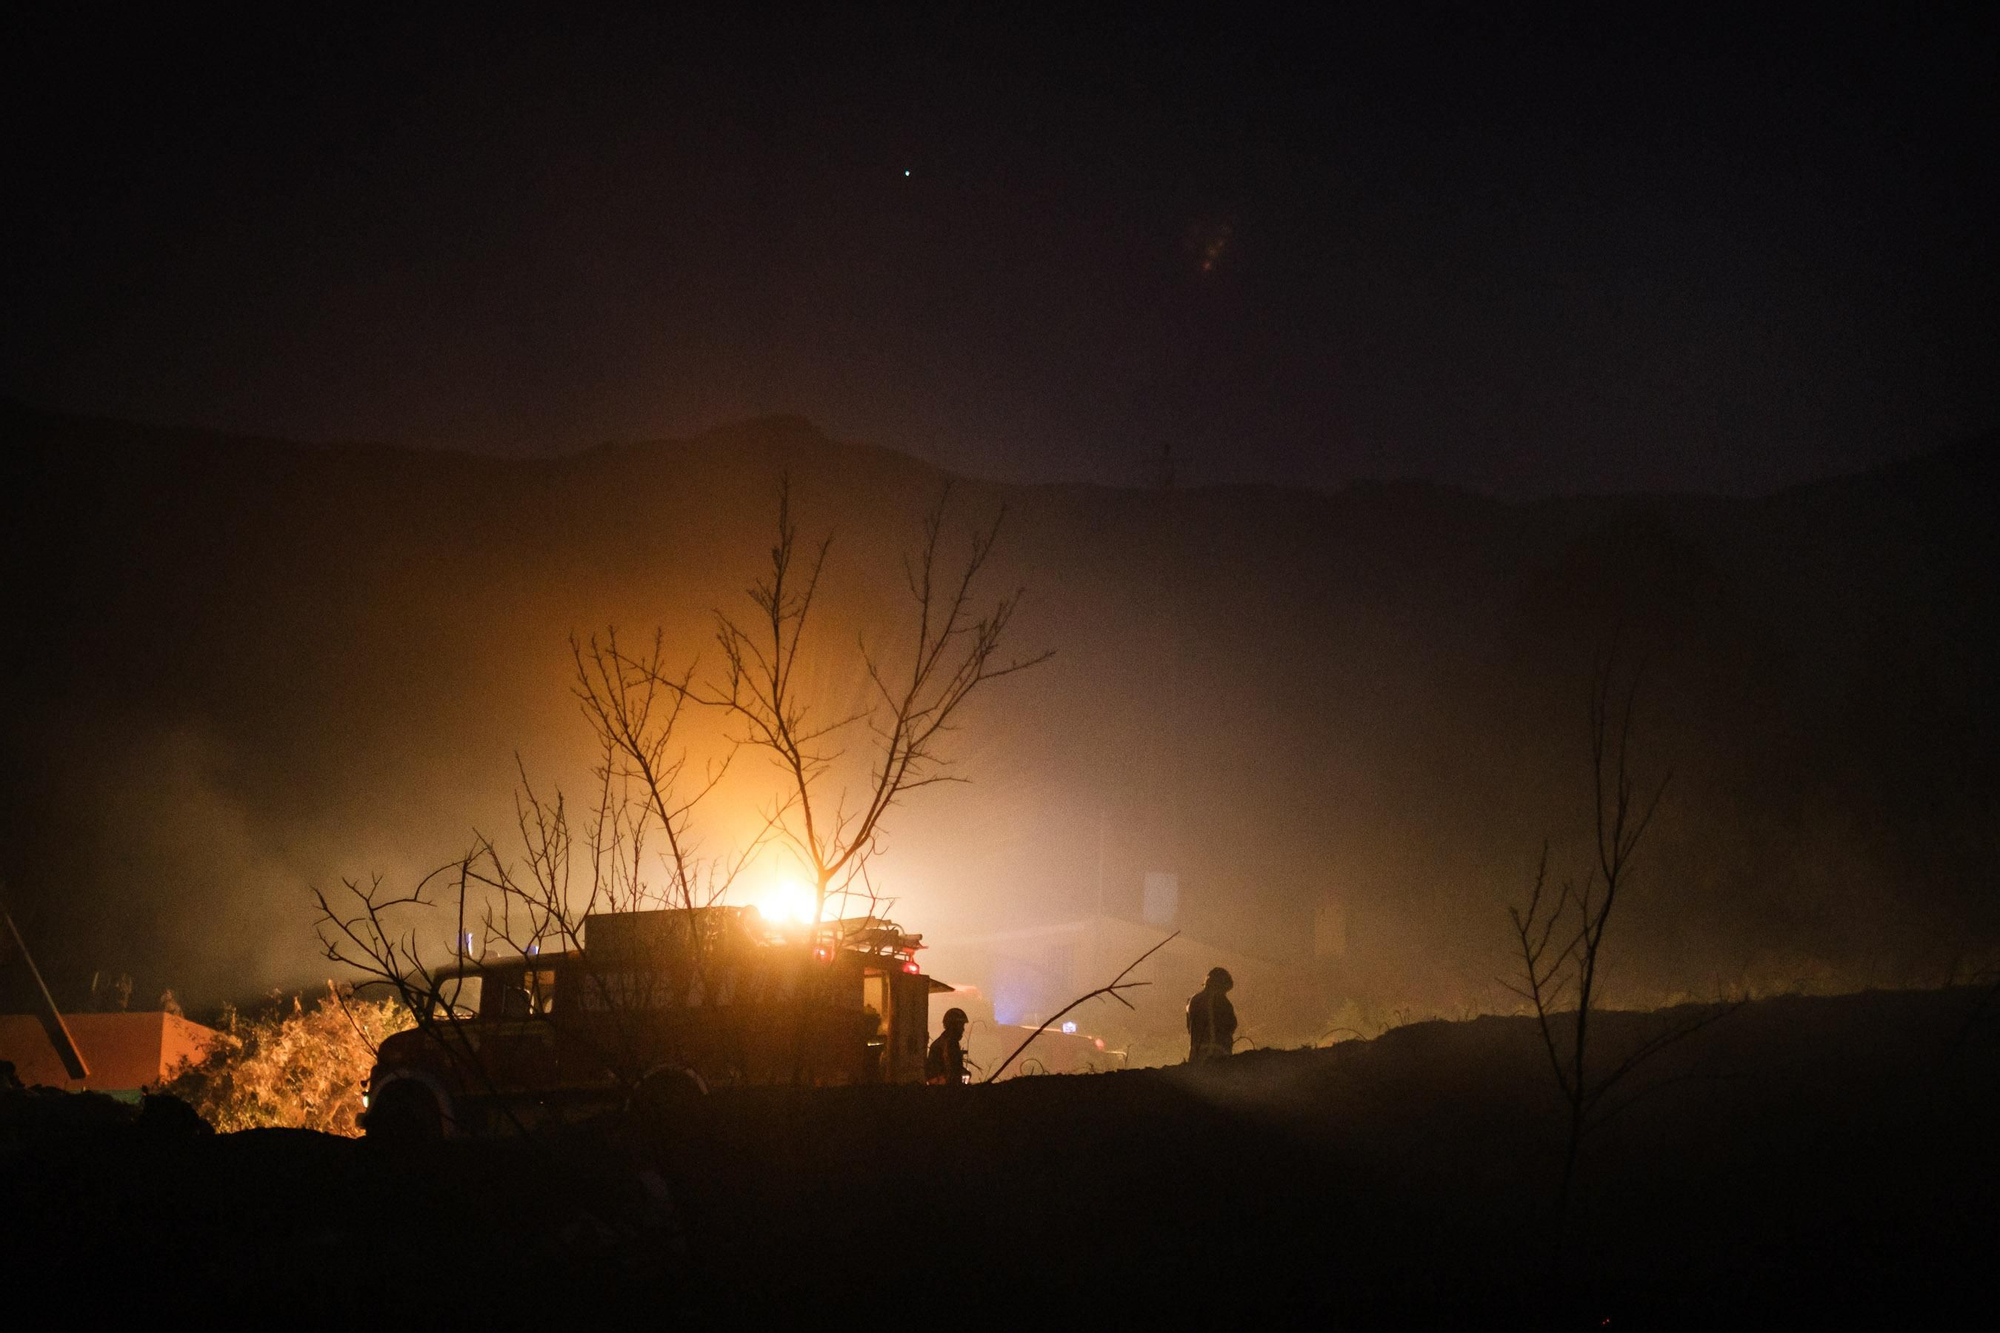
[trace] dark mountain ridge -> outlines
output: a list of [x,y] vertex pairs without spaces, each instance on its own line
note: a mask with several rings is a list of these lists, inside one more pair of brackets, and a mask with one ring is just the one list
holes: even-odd
[[[1679,495],[1505,501],[1420,483],[1362,483],[1331,494],[1260,487],[1143,491],[958,481],[955,502],[965,521],[1010,508],[993,586],[1028,589],[1013,641],[1058,657],[986,698],[958,740],[970,786],[929,793],[899,813],[885,866],[909,916],[933,936],[1136,908],[1145,870],[1179,873],[1184,928],[1221,946],[1316,968],[1337,992],[1444,1007],[1489,1003],[1505,963],[1503,902],[1521,891],[1544,837],[1562,864],[1586,826],[1584,693],[1592,657],[1611,641],[1644,670],[1640,770],[1675,775],[1622,934],[1620,979],[1634,998],[1800,979],[1831,986],[1934,974],[2000,939],[1991,879],[1996,828],[1994,441],[1991,436],[1889,467],[1748,500]],[[582,738],[563,687],[570,631],[662,629],[676,658],[703,647],[713,607],[734,602],[767,548],[776,479],[790,473],[806,531],[836,533],[822,677],[830,698],[854,687],[842,645],[895,625],[896,558],[944,476],[890,450],[830,441],[796,418],[746,423],[687,441],[607,446],[551,459],[502,459],[371,446],[304,446],[42,414],[14,405],[3,414],[8,788],[0,869],[30,907],[60,985],[107,968],[212,995],[311,974],[304,885],[377,869],[410,874],[454,856],[472,825],[503,825],[516,754],[533,771],[574,771]],[[1312,910],[1334,900],[1348,913],[1345,951],[1310,962]]]

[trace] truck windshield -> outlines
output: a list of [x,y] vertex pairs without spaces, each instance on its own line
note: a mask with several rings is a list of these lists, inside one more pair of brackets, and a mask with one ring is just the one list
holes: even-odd
[[453,1017],[470,1018],[478,1015],[482,988],[482,978],[475,975],[458,978],[446,978],[439,982],[437,993],[438,1006],[441,1016],[447,1009]]

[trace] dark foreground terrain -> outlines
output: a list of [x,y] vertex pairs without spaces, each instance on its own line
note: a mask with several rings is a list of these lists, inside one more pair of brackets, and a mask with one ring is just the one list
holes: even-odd
[[[984,1089],[889,1088],[717,1095],[665,1145],[642,1123],[622,1121],[545,1143],[449,1143],[410,1152],[290,1130],[207,1136],[157,1103],[139,1118],[41,1094],[11,1094],[0,1122],[6,1292],[92,1310],[130,1289],[152,1313],[359,1326],[567,1325],[581,1307],[743,1318],[779,1306],[810,1317],[1055,1325],[1150,1319],[1172,1326],[1305,1316],[1361,1327],[1796,1327],[1834,1315],[1905,1326],[1968,1301],[1989,1308],[2000,1218],[2000,999],[1979,990],[1763,1000],[1733,1013],[1651,1064],[1640,1082],[1654,1088],[1591,1142],[1569,1256],[1549,1280],[1545,1220],[1560,1157],[1560,1124],[1545,1057],[1531,1024],[1514,1018],[1419,1024],[1326,1051],[1247,1053],[1222,1068],[1022,1079]],[[1601,1015],[1607,1060],[1673,1016]]]

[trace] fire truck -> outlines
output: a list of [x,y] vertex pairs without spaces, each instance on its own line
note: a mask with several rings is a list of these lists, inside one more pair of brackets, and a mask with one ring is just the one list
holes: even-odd
[[413,1139],[480,1134],[582,1118],[622,1105],[705,1095],[710,1087],[784,1083],[921,1082],[929,1037],[929,996],[953,989],[927,976],[915,958],[923,939],[876,915],[792,927],[766,921],[753,906],[595,914],[584,921],[576,949],[546,952],[536,947],[472,958],[434,973],[417,1026],[383,1041],[365,1091],[364,1129],[372,1138]]

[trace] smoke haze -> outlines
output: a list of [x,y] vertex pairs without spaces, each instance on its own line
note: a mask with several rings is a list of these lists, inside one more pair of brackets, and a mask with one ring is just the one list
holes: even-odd
[[[979,697],[951,748],[969,784],[923,790],[892,815],[880,876],[902,919],[948,952],[954,936],[1138,909],[1146,871],[1179,875],[1181,926],[1220,948],[1321,970],[1334,993],[1442,1005],[1490,1003],[1506,961],[1503,903],[1523,892],[1545,837],[1557,868],[1580,867],[1589,801],[1584,705],[1592,657],[1612,640],[1643,671],[1637,769],[1673,780],[1621,930],[1619,985],[1653,995],[1787,975],[1846,985],[1901,978],[1993,944],[1996,804],[1990,440],[1751,501],[1669,495],[1505,503],[1427,484],[1360,484],[1332,494],[1258,487],[1148,491],[960,482],[953,501],[957,532],[1009,509],[988,593],[1028,589],[1009,646],[1056,659]],[[236,439],[44,415],[15,406],[5,412],[9,562],[4,873],[53,984],[73,998],[95,971],[133,972],[143,999],[167,985],[198,1003],[320,976],[307,888],[375,872],[409,879],[510,826],[517,760],[537,782],[579,782],[591,756],[567,683],[570,633],[664,634],[669,662],[708,651],[714,607],[737,608],[768,547],[777,479],[789,471],[804,535],[835,537],[808,677],[829,708],[860,696],[856,633],[882,643],[902,622],[898,563],[945,478],[932,467],[776,418],[680,442],[609,446],[558,459],[510,459]],[[743,837],[775,786],[759,758],[744,758],[703,823],[712,851]],[[1348,922],[1340,956],[1312,961],[1314,911],[1332,901]],[[691,737],[699,760],[716,738],[704,720]]]

